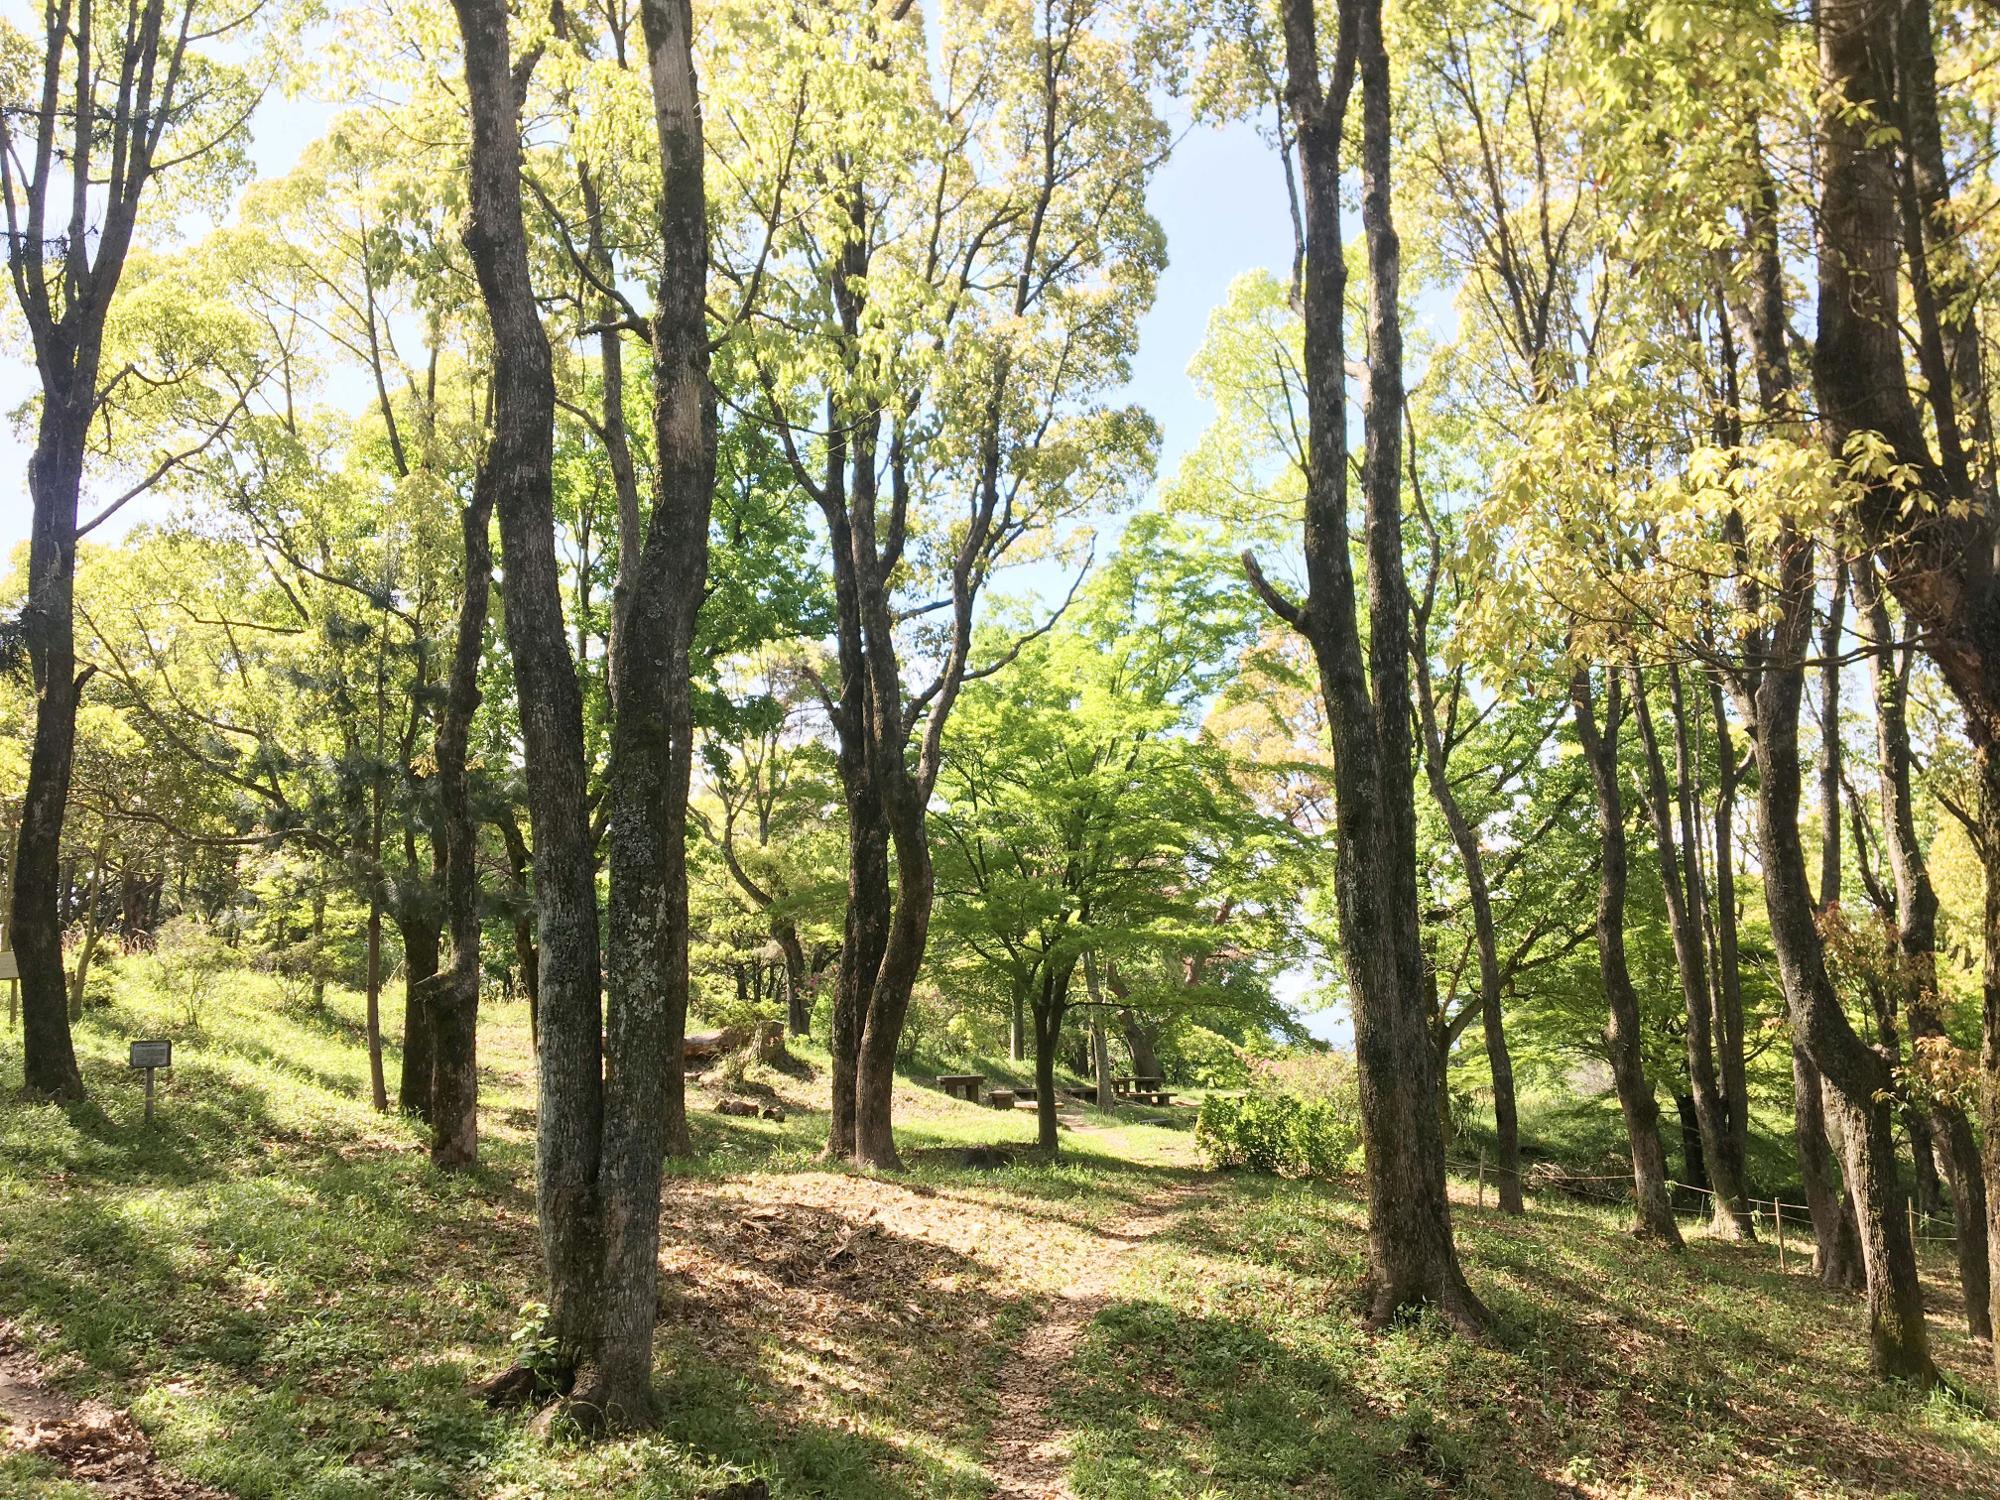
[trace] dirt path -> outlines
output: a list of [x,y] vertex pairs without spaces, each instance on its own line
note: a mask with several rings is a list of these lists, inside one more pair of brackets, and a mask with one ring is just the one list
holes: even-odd
[[[998,1407],[989,1473],[994,1483],[994,1500],[1075,1500],[1066,1480],[1068,1434],[1056,1424],[1052,1405],[1090,1322],[1109,1299],[1130,1256],[1176,1221],[1200,1190],[1191,1184],[1171,1188],[1153,1202],[1102,1231],[1096,1251],[1076,1266],[1074,1274],[1043,1319],[1017,1344],[1001,1366],[995,1389]],[[1066,1115],[1065,1124],[1083,1134],[1094,1128]]]
[[66,1477],[111,1500],[224,1500],[220,1493],[168,1472],[159,1464],[146,1437],[126,1413],[93,1401],[75,1402],[48,1383],[38,1364],[9,1325],[0,1321],[0,1452],[28,1452],[43,1458]]

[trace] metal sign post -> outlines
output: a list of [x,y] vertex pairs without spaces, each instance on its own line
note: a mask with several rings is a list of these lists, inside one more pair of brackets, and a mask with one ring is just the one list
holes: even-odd
[[157,1069],[172,1066],[172,1043],[168,1040],[141,1040],[130,1043],[129,1066],[134,1069],[143,1069],[145,1073],[145,1120],[150,1125],[154,1118],[155,1074]]

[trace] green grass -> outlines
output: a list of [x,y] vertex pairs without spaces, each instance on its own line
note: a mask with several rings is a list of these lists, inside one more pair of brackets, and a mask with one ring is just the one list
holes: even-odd
[[[673,1165],[664,1213],[659,1430],[595,1447],[540,1436],[523,1415],[487,1412],[471,1392],[508,1359],[508,1339],[538,1288],[532,1196],[532,1096],[524,1012],[500,1003],[482,1011],[482,1166],[463,1178],[431,1170],[414,1125],[370,1111],[356,996],[338,993],[324,1016],[288,1010],[272,981],[227,975],[194,1029],[137,961],[118,965],[78,1036],[92,1100],[67,1112],[18,1103],[19,1038],[0,1036],[0,1308],[66,1391],[128,1407],[173,1467],[245,1498],[691,1496],[752,1472],[789,1498],[987,1496],[996,1379],[1066,1285],[1171,1187],[1186,1190],[1170,1223],[1118,1259],[1116,1292],[1091,1312],[1077,1360],[1050,1394],[1080,1497],[1992,1494],[2000,1427],[1966,1406],[1878,1390],[1867,1377],[1861,1305],[1776,1270],[1773,1250],[1698,1240],[1676,1258],[1634,1243],[1614,1216],[1548,1202],[1523,1222],[1461,1204],[1459,1235],[1473,1283],[1499,1320],[1491,1341],[1454,1339],[1423,1323],[1374,1337],[1358,1326],[1364,1221],[1351,1193],[1196,1169],[1185,1129],[1149,1123],[1159,1112],[1082,1110],[1057,1162],[1033,1158],[1034,1118],[944,1099],[921,1073],[898,1093],[899,1136],[911,1171],[885,1181],[821,1166],[825,1054],[794,1047],[814,1078],[761,1070],[693,1094],[698,1159]],[[1982,1357],[1961,1338],[1943,1260],[1930,1264],[1939,1352],[1968,1388],[1984,1382]],[[178,1062],[148,1130],[125,1042],[173,1034]],[[46,1463],[0,1458],[0,1495],[69,1500],[81,1493]],[[718,1117],[712,1102],[725,1090],[784,1101],[784,1122]],[[969,1170],[957,1149],[999,1143],[1018,1154],[998,1171]]]
[[[1113,1500],[1143,1497],[1685,1495],[1991,1496],[2000,1428],[1974,1407],[1947,1397],[1924,1400],[1876,1386],[1866,1368],[1864,1313],[1858,1299],[1834,1297],[1805,1274],[1778,1275],[1774,1249],[1693,1238],[1684,1254],[1667,1255],[1628,1236],[1622,1215],[1535,1201],[1525,1221],[1458,1203],[1457,1238],[1475,1288],[1496,1318],[1490,1341],[1466,1341],[1424,1320],[1374,1337],[1361,1331],[1365,1222],[1353,1197],[1318,1185],[1241,1181],[1184,1220],[1173,1240],[1152,1247],[1117,1302],[1098,1318],[1063,1408],[1078,1431],[1078,1493]],[[1985,1357],[1961,1336],[1945,1264],[1929,1264],[1937,1352],[1965,1388],[1987,1383]]]

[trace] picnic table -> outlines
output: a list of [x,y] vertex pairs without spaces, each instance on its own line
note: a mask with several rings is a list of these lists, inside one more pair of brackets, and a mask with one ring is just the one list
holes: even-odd
[[1114,1076],[1113,1081],[1114,1090],[1120,1098],[1149,1105],[1162,1106],[1172,1103],[1172,1093],[1164,1089],[1164,1079],[1154,1077]]
[[949,1095],[974,1103],[978,1102],[980,1088],[984,1080],[984,1075],[974,1074],[938,1075],[936,1082],[938,1087]]

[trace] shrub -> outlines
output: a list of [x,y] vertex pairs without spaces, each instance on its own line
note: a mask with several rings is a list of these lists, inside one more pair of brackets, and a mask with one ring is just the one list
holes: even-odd
[[1295,1094],[1254,1092],[1237,1095],[1209,1095],[1202,1102],[1195,1129],[1197,1144],[1214,1166],[1239,1166],[1292,1178],[1341,1176],[1353,1168],[1359,1140],[1354,1114],[1329,1097],[1305,1098]]

